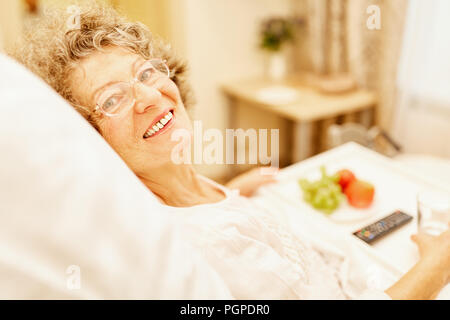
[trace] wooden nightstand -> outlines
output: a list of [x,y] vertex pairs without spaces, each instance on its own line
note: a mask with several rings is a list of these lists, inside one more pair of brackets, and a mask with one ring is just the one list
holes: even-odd
[[221,88],[229,102],[230,112],[229,126],[234,129],[237,124],[236,118],[237,108],[251,108],[253,112],[266,112],[287,120],[293,124],[292,131],[291,162],[297,162],[313,155],[311,144],[312,140],[312,127],[315,122],[332,119],[339,116],[352,117],[356,112],[360,114],[359,122],[367,126],[372,124],[376,107],[376,99],[375,94],[367,90],[357,89],[345,93],[333,94],[324,94],[305,84],[305,81],[298,77],[292,77],[281,82],[276,83],[264,78],[255,78],[224,83]]

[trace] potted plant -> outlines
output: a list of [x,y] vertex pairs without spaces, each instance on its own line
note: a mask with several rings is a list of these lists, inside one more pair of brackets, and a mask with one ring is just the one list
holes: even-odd
[[261,25],[260,40],[260,47],[265,51],[269,53],[268,57],[267,72],[269,77],[274,80],[281,80],[286,74],[287,69],[286,62],[286,56],[283,50],[286,43],[294,41],[294,25],[295,21],[293,19],[280,17],[273,17],[263,21]]

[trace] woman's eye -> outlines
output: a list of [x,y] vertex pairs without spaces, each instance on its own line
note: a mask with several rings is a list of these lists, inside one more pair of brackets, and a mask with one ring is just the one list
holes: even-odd
[[117,104],[118,102],[118,100],[116,96],[113,96],[109,98],[103,103],[103,109],[106,111],[113,109]]
[[154,72],[154,69],[149,68],[142,72],[139,80],[142,82],[145,82],[149,80],[152,76]]

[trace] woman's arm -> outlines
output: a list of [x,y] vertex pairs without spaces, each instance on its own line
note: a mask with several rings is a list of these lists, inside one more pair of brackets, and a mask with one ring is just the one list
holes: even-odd
[[423,234],[412,236],[413,241],[417,242],[421,256],[421,260],[397,282],[385,292],[393,299],[405,299],[410,300],[423,299],[434,299],[442,288],[450,282],[450,230],[448,230],[438,237],[434,237],[429,235]]
[[248,197],[252,196],[257,189],[261,186],[269,183],[276,182],[275,176],[279,169],[276,168],[272,170],[269,168],[264,168],[264,171],[260,170],[263,168],[255,168],[244,173],[234,178],[228,182],[225,186],[231,189],[239,189],[241,195]]
[[447,282],[443,274],[445,270],[434,261],[422,259],[408,272],[397,282],[393,286],[386,290],[386,292],[392,299],[399,300],[423,300],[434,299],[442,288],[446,285]]

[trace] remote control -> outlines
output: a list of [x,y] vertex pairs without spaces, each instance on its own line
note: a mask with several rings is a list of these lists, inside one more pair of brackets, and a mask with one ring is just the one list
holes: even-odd
[[389,233],[399,227],[403,225],[412,220],[412,216],[398,210],[390,215],[353,233],[357,237],[369,244],[371,244],[376,240]]

